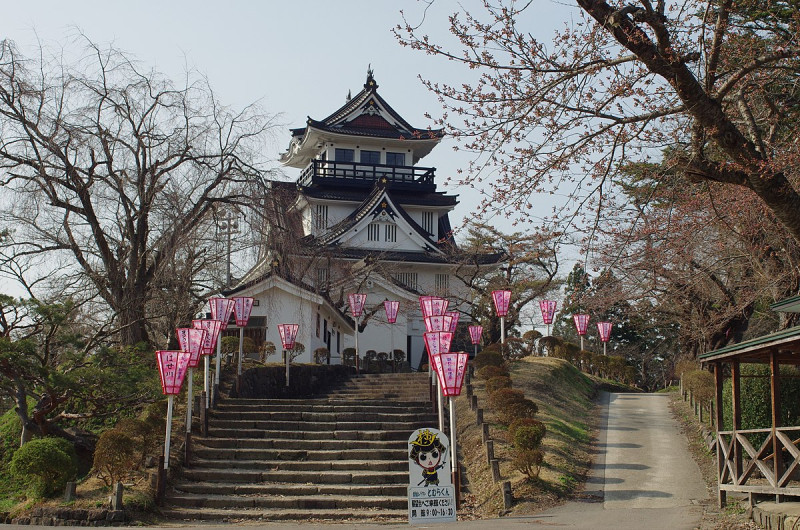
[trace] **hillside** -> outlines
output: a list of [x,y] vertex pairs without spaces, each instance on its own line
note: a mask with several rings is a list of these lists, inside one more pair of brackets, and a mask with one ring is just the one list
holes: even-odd
[[[529,357],[511,363],[509,367],[514,388],[521,390],[540,407],[537,418],[545,423],[548,431],[544,441],[545,461],[538,479],[529,481],[511,465],[505,427],[493,422],[493,413],[489,410],[483,382],[477,377],[473,379],[474,388],[486,421],[490,423],[490,436],[494,441],[495,457],[499,459],[502,479],[511,481],[515,502],[510,514],[520,515],[538,512],[563,501],[569,496],[577,493],[591,465],[592,457],[592,431],[596,428],[595,397],[599,388],[609,383],[582,373],[565,360],[552,358]],[[460,445],[469,483],[469,493],[465,498],[465,505],[461,512],[465,517],[492,517],[504,512],[499,485],[493,482],[482,440],[482,434],[475,422],[476,415],[464,395],[458,402],[458,409]]]

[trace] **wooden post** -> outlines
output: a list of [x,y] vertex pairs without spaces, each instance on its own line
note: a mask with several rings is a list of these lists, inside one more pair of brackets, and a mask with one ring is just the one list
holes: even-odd
[[483,423],[483,409],[479,408],[476,411],[476,425],[479,426]]
[[490,465],[492,473],[493,481],[498,483],[501,479],[499,464],[499,460],[497,459],[493,459]]
[[155,501],[157,505],[161,506],[163,503],[166,487],[166,471],[164,468],[164,457],[162,454],[159,458],[157,478],[156,487],[156,496]]
[[204,438],[208,436],[208,415],[207,400],[205,390],[201,394],[200,417],[201,434]]
[[502,485],[503,498],[504,504],[504,509],[510,509],[513,505],[513,497],[511,485],[510,481],[505,481]]
[[718,478],[718,499],[719,507],[722,508],[726,506],[726,491],[719,488],[725,465],[725,459],[721,448],[723,443],[719,434],[719,431],[723,430],[724,425],[723,406],[723,394],[724,376],[723,365],[720,361],[714,364],[716,414],[713,418],[716,431],[717,447],[716,454],[717,458]]
[[489,431],[489,424],[484,422],[482,425],[482,441],[485,443],[490,440]]
[[[780,383],[779,362],[776,349],[772,349],[769,354],[770,364],[771,385],[770,389],[771,393],[771,400],[772,422],[771,430],[774,465],[774,482],[777,487],[783,472],[783,467],[782,448],[777,436],[776,429],[781,426],[780,393]],[[775,502],[781,502],[777,497]]]
[[185,436],[185,446],[184,444],[185,449],[183,467],[188,468],[189,467],[191,458],[191,433],[186,431]]
[[490,466],[492,461],[493,460],[495,459],[494,452],[493,441],[489,440],[485,442],[486,454],[487,458],[487,462]]
[[742,460],[741,447],[736,439],[737,431],[741,430],[741,423],[742,419],[741,408],[740,366],[739,360],[734,360],[731,365],[731,382],[732,396],[733,444],[735,477],[733,477],[733,481],[738,481],[742,471]]

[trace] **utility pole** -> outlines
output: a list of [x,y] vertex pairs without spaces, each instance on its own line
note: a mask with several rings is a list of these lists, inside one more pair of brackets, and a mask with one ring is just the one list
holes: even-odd
[[226,276],[225,287],[230,289],[232,280],[231,275],[231,235],[239,232],[238,225],[238,217],[230,210],[225,213],[224,217],[217,222],[218,233],[225,235],[227,247],[226,260]]

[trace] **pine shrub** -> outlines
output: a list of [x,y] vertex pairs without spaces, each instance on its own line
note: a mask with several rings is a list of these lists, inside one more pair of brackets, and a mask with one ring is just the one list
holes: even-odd
[[63,492],[67,482],[74,479],[77,474],[77,458],[74,448],[70,442],[64,439],[52,437],[31,440],[15,451],[10,463],[9,470],[12,476],[28,487],[28,494],[33,497],[38,498],[56,495]]
[[504,366],[487,365],[477,371],[477,376],[481,379],[487,381],[495,377],[508,377],[509,375],[508,369]]
[[506,376],[497,376],[490,379],[486,381],[486,391],[491,394],[498,390],[502,388],[512,388],[512,382],[510,378]]
[[523,473],[530,479],[538,477],[544,460],[544,454],[540,449],[526,450],[521,450],[515,449],[512,454],[512,463],[513,467]]

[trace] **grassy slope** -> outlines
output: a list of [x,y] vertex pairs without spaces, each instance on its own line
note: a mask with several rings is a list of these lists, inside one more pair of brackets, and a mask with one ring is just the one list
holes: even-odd
[[[509,448],[504,427],[494,422],[493,414],[488,410],[487,397],[481,381],[475,377],[473,384],[486,420],[490,423],[490,434],[495,446],[495,456],[499,459],[502,479],[511,481],[515,504],[512,511],[517,515],[537,512],[559,503],[580,486],[591,465],[592,432],[595,428],[594,398],[602,381],[582,373],[569,363],[560,359],[529,357],[510,364],[510,370],[514,388],[521,390],[539,406],[538,418],[547,425],[548,432],[543,444],[545,451],[545,462],[538,479],[529,481],[511,466]],[[460,445],[466,467],[470,493],[462,513],[466,517],[480,517],[497,516],[503,507],[498,485],[493,483],[482,443],[480,430],[475,424],[475,413],[469,409],[466,399],[461,397],[458,408]]]

